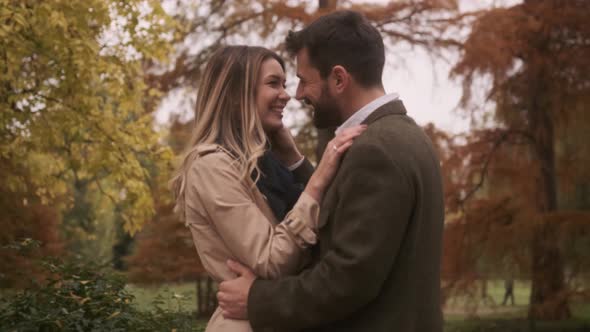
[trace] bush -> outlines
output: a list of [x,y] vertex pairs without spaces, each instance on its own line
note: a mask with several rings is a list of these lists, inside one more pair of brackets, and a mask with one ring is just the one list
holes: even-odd
[[93,264],[77,260],[66,262],[54,259],[41,261],[42,267],[48,271],[50,276],[45,283],[18,292],[14,295],[0,300],[0,329],[11,331],[91,331],[95,332],[106,331],[200,331],[194,316],[186,312],[173,312],[162,308],[155,303],[153,312],[141,312],[133,306],[133,296],[125,290],[126,281],[124,277]]

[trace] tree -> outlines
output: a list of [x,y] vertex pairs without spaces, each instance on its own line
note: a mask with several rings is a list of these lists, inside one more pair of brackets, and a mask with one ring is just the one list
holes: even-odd
[[151,220],[138,235],[135,244],[133,254],[126,259],[129,266],[128,274],[131,281],[141,283],[170,282],[181,282],[194,281],[205,272],[196,252],[190,233],[185,225],[177,220],[172,211],[172,205],[168,204],[157,209],[161,217]]
[[[172,68],[164,68],[156,63],[152,65],[148,81],[149,85],[163,91],[181,90],[194,97],[202,69],[212,53],[222,45],[242,43],[247,44],[260,44],[275,50],[284,55],[283,42],[288,30],[301,28],[315,18],[337,9],[350,8],[362,11],[377,27],[383,33],[389,44],[405,43],[424,47],[436,52],[439,46],[458,45],[445,35],[446,30],[450,25],[451,15],[457,7],[454,0],[418,1],[403,1],[387,4],[375,4],[353,5],[347,1],[337,1],[333,0],[302,3],[268,0],[245,1],[237,0],[228,1],[208,0],[196,2],[192,1],[177,2],[175,11],[178,24],[186,27],[183,40],[176,45],[175,63]],[[148,251],[153,247],[178,257],[184,249],[168,246],[160,242],[155,234],[164,234],[163,228],[172,234],[177,243],[185,243],[187,234],[176,230],[180,223],[172,223],[173,216],[168,216],[169,208],[157,211],[157,223],[149,227],[154,229],[138,237],[134,253],[129,260],[132,272],[139,276],[145,267],[160,264],[151,258],[150,264],[138,260],[140,256],[149,257]],[[296,124],[297,134],[296,140],[306,156],[313,160],[322,151],[332,132],[320,133],[321,139],[318,146],[318,134],[311,124],[308,110],[305,123]],[[183,147],[188,141],[186,133],[179,129],[180,124],[173,118],[169,144],[174,147]],[[187,267],[179,261],[170,266],[167,274],[174,276]]]
[[89,210],[88,193],[97,192],[111,200],[113,205],[119,208],[126,232],[134,233],[154,213],[150,183],[153,175],[166,166],[172,154],[158,142],[159,136],[154,130],[148,106],[158,97],[157,91],[149,88],[143,81],[145,63],[165,59],[173,31],[170,19],[164,12],[157,1],[75,1],[59,0],[46,2],[30,1],[0,0],[0,162],[11,170],[25,169],[29,171],[8,173],[6,181],[10,192],[34,192],[43,204],[55,204],[56,209],[65,211],[66,222],[74,220],[77,226],[87,230],[93,216]]
[[[20,288],[31,286],[31,282],[42,282],[48,275],[37,263],[38,258],[46,256],[55,256],[63,254],[64,241],[59,232],[59,217],[55,208],[41,204],[38,198],[28,193],[11,193],[7,195],[3,181],[0,180],[0,206],[2,213],[0,221],[3,230],[0,236],[0,288]],[[14,243],[17,243],[27,250],[15,250]],[[41,243],[37,246],[32,244],[31,239],[35,239]]]
[[[259,44],[278,51],[286,60],[292,60],[285,53],[283,45],[284,38],[289,30],[299,29],[316,18],[335,10],[349,8],[362,12],[372,21],[385,38],[388,46],[392,47],[402,44],[426,48],[434,54],[441,54],[442,47],[459,46],[458,42],[451,38],[448,31],[455,27],[450,23],[461,22],[455,18],[457,4],[455,0],[398,1],[386,4],[378,3],[353,4],[349,1],[323,0],[295,3],[273,0],[239,1],[206,0],[198,2],[198,11],[194,1],[178,2],[176,10],[176,18],[182,26],[186,26],[184,41],[178,45],[175,66],[170,70],[159,70],[150,76],[150,85],[166,91],[177,89],[187,91],[189,95],[194,96],[201,70],[211,54],[222,45],[239,43],[248,44]],[[310,111],[303,108],[308,114],[305,122],[295,125],[297,132],[303,134],[298,143],[305,143],[307,156],[314,160],[321,154],[323,148],[332,136],[332,131],[316,131],[311,124]],[[200,37],[204,35],[210,36],[205,40]]]
[[[529,268],[531,260],[529,250],[521,244],[530,242],[532,232],[530,214],[530,202],[535,193],[530,185],[530,160],[526,153],[526,149],[516,144],[499,146],[496,142],[499,131],[492,129],[475,130],[467,134],[449,135],[429,125],[425,129],[438,149],[444,181],[446,215],[444,239],[442,279],[445,299],[455,294],[470,296],[475,310],[482,299],[484,303],[488,299],[485,289],[486,279],[502,279],[508,277],[530,278]],[[477,290],[481,287],[481,293]]]
[[[161,186],[156,198],[157,204],[156,215],[142,230],[136,237],[132,254],[124,260],[129,265],[128,276],[132,282],[141,283],[170,282],[181,282],[196,281],[198,315],[203,316],[211,314],[217,305],[215,293],[212,281],[208,276],[198,256],[190,231],[177,217],[173,210],[174,204],[171,200],[168,190],[165,186]],[[181,154],[185,144],[189,140],[190,132],[194,122],[180,123],[177,118],[171,126],[169,135],[167,139],[167,143],[177,155]]]
[[[498,129],[486,137],[490,140],[488,153],[500,150],[499,146],[507,144],[526,145],[525,158],[530,158],[528,173],[525,178],[533,191],[528,219],[531,227],[531,271],[532,285],[529,317],[543,319],[560,319],[569,317],[568,296],[564,276],[564,258],[558,245],[557,230],[564,220],[574,220],[581,223],[587,220],[586,215],[558,211],[558,187],[557,158],[555,149],[558,139],[555,132],[569,125],[580,101],[589,92],[590,66],[590,28],[585,21],[590,12],[590,4],[585,1],[559,1],[553,0],[535,1],[525,0],[523,4],[486,11],[475,19],[471,32],[464,45],[461,58],[454,69],[454,74],[463,78],[464,86],[463,105],[469,108],[474,116],[491,112]],[[495,108],[490,111],[473,106],[479,101],[473,94],[477,81],[481,76],[491,82],[486,97],[495,102]],[[489,162],[484,162],[479,175],[482,180],[486,176],[486,166]],[[482,159],[491,160],[490,156]]]

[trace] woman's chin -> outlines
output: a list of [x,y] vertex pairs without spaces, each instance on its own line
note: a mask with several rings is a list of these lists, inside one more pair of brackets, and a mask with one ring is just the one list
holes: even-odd
[[280,123],[266,124],[268,125],[264,126],[264,131],[269,135],[273,134],[282,129],[284,126],[282,122],[278,122]]

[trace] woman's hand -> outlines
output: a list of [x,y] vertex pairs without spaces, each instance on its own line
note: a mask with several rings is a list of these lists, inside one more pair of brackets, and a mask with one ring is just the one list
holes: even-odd
[[284,126],[281,129],[269,135],[269,139],[271,144],[271,151],[275,156],[284,166],[288,167],[294,164],[303,158],[303,156],[299,151],[291,134],[289,129]]
[[333,179],[340,164],[341,158],[343,154],[352,144],[354,139],[367,129],[367,125],[358,125],[344,130],[328,143],[321,160],[306,187],[305,192],[314,198],[316,201],[320,202],[326,189]]

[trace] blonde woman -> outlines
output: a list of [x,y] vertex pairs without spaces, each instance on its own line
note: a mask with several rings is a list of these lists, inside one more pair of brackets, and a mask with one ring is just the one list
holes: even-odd
[[[248,265],[260,278],[272,278],[297,272],[305,263],[309,253],[307,249],[316,242],[317,222],[322,197],[337,169],[341,156],[364,129],[359,126],[342,133],[331,142],[315,172],[307,160],[302,157],[282,122],[283,110],[290,97],[285,91],[285,73],[283,59],[265,48],[242,46],[227,46],[216,52],[209,61],[203,74],[198,91],[194,132],[185,158],[172,182],[178,211],[191,231],[199,256],[207,272],[218,282],[236,277],[225,264],[230,259]],[[218,307],[207,326],[207,331],[252,331],[248,321],[224,319]],[[305,185],[298,188],[298,182]]]

